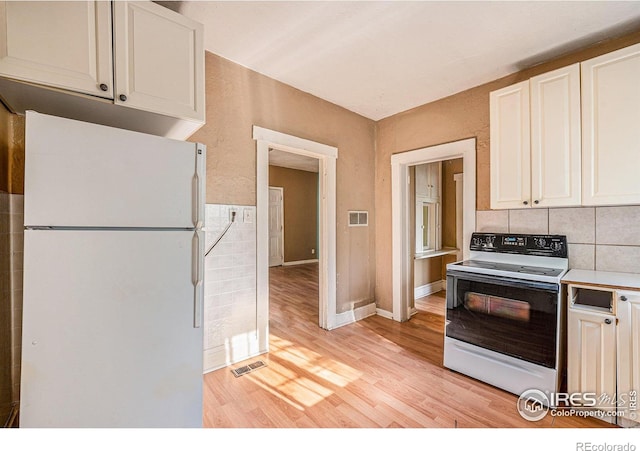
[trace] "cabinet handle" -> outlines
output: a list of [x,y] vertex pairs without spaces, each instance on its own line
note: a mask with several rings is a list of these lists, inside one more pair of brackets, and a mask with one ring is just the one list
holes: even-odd
[[627,297],[626,296],[622,296],[621,295],[620,300],[624,302],[625,301],[627,301]]
[[106,84],[102,83],[103,84],[99,84],[101,85],[99,86],[102,91],[108,91],[108,86]]
[[523,201],[524,206],[525,205],[528,205],[528,201],[524,200],[526,201]]
[[123,102],[125,102],[127,100],[127,96],[123,94],[121,94],[120,96],[119,94],[119,99]]
[[603,321],[607,324],[611,324],[612,323],[611,319],[608,318]]
[[534,200],[534,204],[539,204],[540,201],[538,200]]

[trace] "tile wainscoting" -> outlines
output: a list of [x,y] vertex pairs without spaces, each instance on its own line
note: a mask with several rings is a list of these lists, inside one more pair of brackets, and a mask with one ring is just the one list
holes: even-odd
[[12,405],[19,401],[20,391],[22,308],[23,244],[24,240],[23,225],[24,204],[22,195],[0,192],[0,420],[1,424],[5,424]]
[[[256,303],[257,299],[256,282],[256,226],[255,222],[256,206],[225,205],[207,204],[205,222],[206,248],[213,244],[228,224],[231,210],[236,210],[236,218],[234,223],[216,246],[205,259],[204,314],[204,371],[208,372],[248,358],[258,354]],[[250,218],[248,222],[244,221],[245,217]]]
[[613,207],[582,207],[564,208],[478,211],[476,215],[476,231],[481,232],[523,233],[542,234],[558,234],[567,236],[570,268],[622,272],[640,272],[640,206],[615,206]]

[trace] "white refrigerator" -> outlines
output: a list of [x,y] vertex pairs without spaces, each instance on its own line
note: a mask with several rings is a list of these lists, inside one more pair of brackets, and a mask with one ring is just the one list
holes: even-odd
[[35,113],[27,111],[24,208],[24,292],[20,427],[202,427],[203,334],[201,329],[203,290],[203,232],[205,169],[205,147],[200,144],[180,141]]

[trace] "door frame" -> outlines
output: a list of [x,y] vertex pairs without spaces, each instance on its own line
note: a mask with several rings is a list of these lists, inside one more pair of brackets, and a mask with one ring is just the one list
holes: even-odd
[[[278,190],[280,193],[280,219],[281,227],[280,231],[281,249],[281,261],[280,265],[284,265],[284,226],[285,228],[284,221],[284,188],[282,187],[268,186],[269,190]],[[269,256],[271,253],[269,250]],[[272,267],[270,264],[269,262],[270,267]],[[277,265],[272,265],[275,266]]]
[[319,163],[319,253],[319,327],[329,330],[336,328],[336,166],[338,155],[338,148],[253,125],[253,138],[256,142],[256,178],[257,266],[256,270],[257,296],[257,322],[260,348],[261,352],[267,352],[269,333],[268,327],[269,315],[269,275],[268,256],[269,252],[268,233],[268,225],[269,149],[275,149],[318,159]]
[[476,217],[476,137],[391,155],[392,197],[392,317],[395,321],[406,321],[410,318],[409,304],[413,291],[410,281],[411,262],[414,254],[415,243],[411,243],[411,225],[409,203],[410,199],[409,170],[410,166],[458,158],[463,158],[463,243],[462,254],[464,259],[468,259],[471,234],[475,231]]

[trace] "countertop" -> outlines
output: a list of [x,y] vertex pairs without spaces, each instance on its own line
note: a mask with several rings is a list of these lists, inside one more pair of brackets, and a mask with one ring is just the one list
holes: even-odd
[[588,270],[570,269],[562,279],[562,283],[566,284],[571,283],[598,286],[617,289],[621,289],[640,290],[640,274],[636,273],[626,273]]
[[415,254],[414,259],[416,260],[436,257],[444,255],[455,254],[460,250],[456,248],[443,248],[436,251],[431,251],[420,253]]

